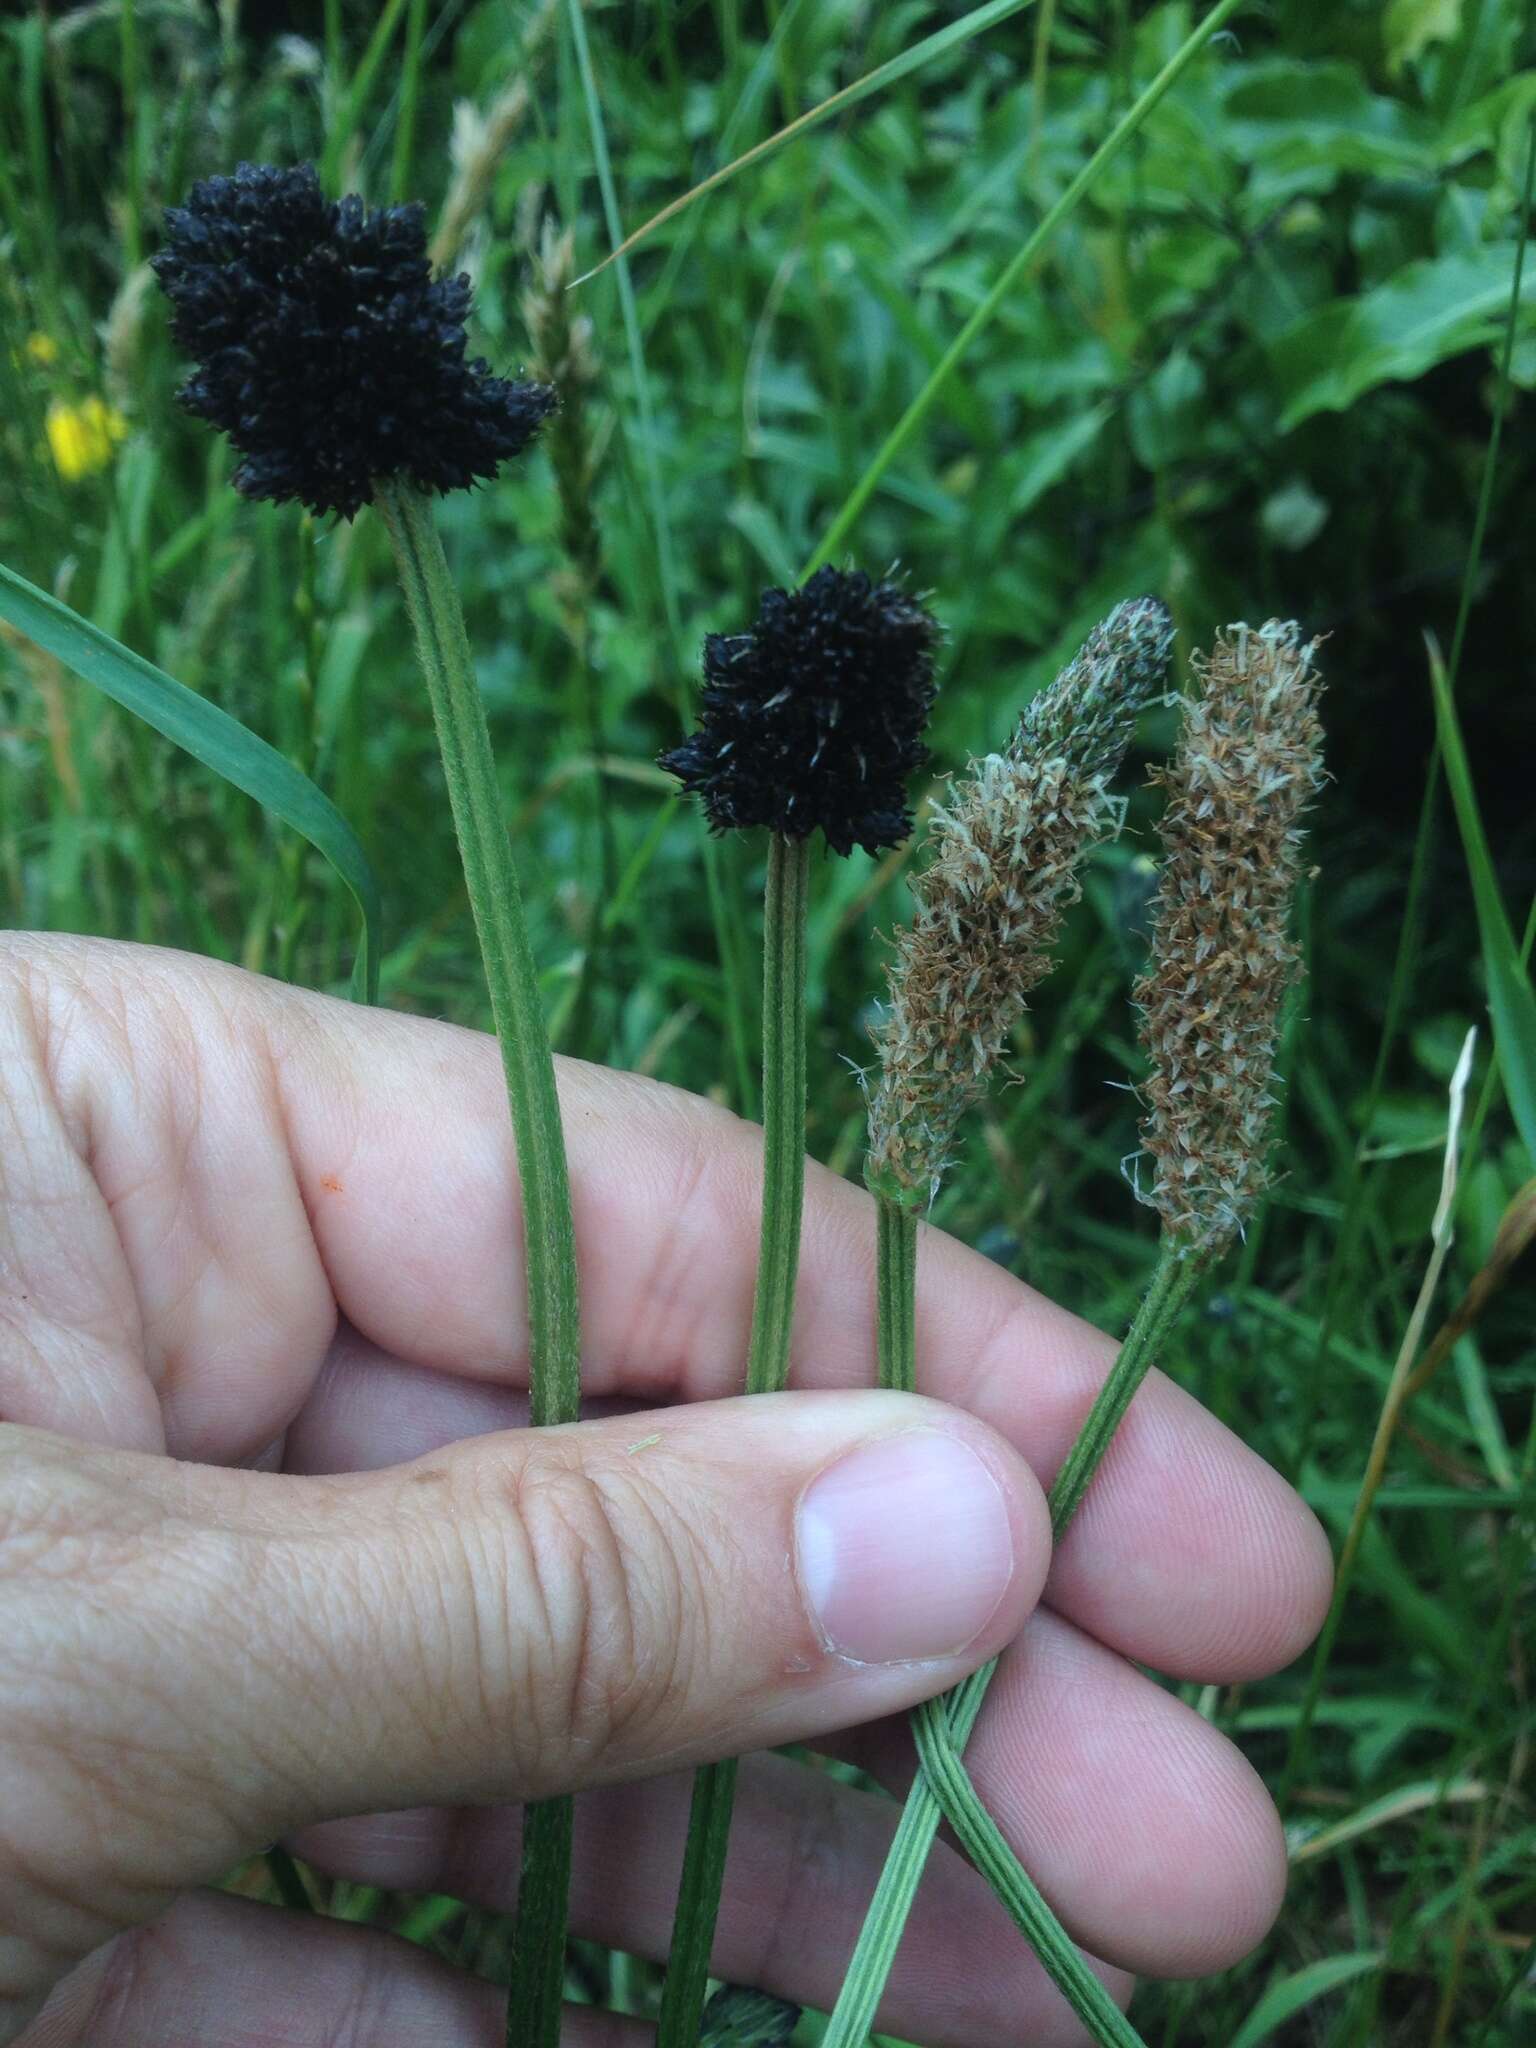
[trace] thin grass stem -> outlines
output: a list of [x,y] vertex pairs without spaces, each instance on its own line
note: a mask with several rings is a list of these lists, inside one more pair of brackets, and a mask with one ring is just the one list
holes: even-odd
[[[1302,1414],[1291,1478],[1298,1481],[1310,1453],[1344,1291],[1358,1282],[1357,1250],[1364,1225],[1364,1156],[1371,1137],[1417,969],[1424,900],[1431,871],[1443,755],[1437,734],[1430,752],[1384,1020],[1358,1126],[1360,1134],[1346,1189],[1343,1221],[1325,1293],[1319,1335],[1302,1395]],[[1536,123],[1533,119],[1528,142],[1509,310],[1504,330],[1497,387],[1446,671],[1448,694],[1454,696],[1484,548],[1509,396],[1533,194],[1536,190]]]
[[[1097,2041],[1128,2047],[1140,2039],[1066,1935],[980,1802],[960,1759],[994,1673],[995,1661],[972,1674],[940,1701],[927,1703],[913,1719],[924,1767],[914,1782],[843,1983],[822,2048],[860,2048],[871,2028],[940,1820],[949,1819],[965,1847],[1013,1915],[1053,1979]],[[1200,1279],[1203,1263],[1165,1238],[1156,1271],[1117,1358],[1050,1493],[1053,1534],[1059,1539],[1081,1502],[1118,1424]],[[882,1227],[879,1239],[878,1313],[884,1326],[911,1312],[895,1305],[901,1249],[894,1233]],[[900,1341],[881,1329],[880,1357],[896,1353]]]
[[877,1341],[879,1386],[902,1392],[915,1392],[915,1287],[918,1217],[912,1207],[877,1197]]
[[[759,1259],[747,1369],[747,1393],[777,1392],[787,1384],[805,1176],[806,1063],[805,1034],[806,934],[811,841],[769,838],[764,944],[763,1023],[764,1167]],[[737,1768],[734,1758],[701,1767],[696,1776],[656,2048],[694,2048],[699,2038],[710,1956],[722,1889]]]
[[944,1700],[929,1700],[913,1712],[911,1723],[924,1777],[973,1864],[1003,1902],[1058,1990],[1096,2042],[1119,2048],[1143,2048],[1142,2039],[1082,1957],[975,1792],[956,1745]]
[[1441,1192],[1431,1230],[1431,1250],[1383,1402],[1335,1573],[1333,1597],[1314,1651],[1307,1687],[1292,1732],[1285,1770],[1285,1786],[1289,1789],[1306,1755],[1312,1726],[1359,1555],[1399,1423],[1411,1392],[1411,1376],[1451,1244],[1459,1178],[1459,1143],[1466,1091],[1470,1077],[1474,1035],[1469,1032],[1450,1086],[1450,1109]]
[[[663,608],[680,675],[684,674],[680,603],[671,523],[662,482],[653,406],[640,323],[627,259],[602,109],[581,0],[567,0],[568,21],[581,84],[611,254],[607,260],[614,264],[627,349],[640,423],[640,446]],[[728,851],[712,839],[705,842],[703,853],[707,895],[721,973],[740,1112],[751,1117],[755,1106],[749,1054],[748,1001],[740,951],[722,875]],[[688,706],[679,703],[686,729]]]
[[747,1369],[747,1392],[779,1391],[787,1384],[805,1174],[806,1065],[805,1024],[806,940],[810,840],[791,841],[775,833],[769,840],[765,917],[763,1000],[764,1177],[758,1268]]
[[312,1914],[316,1908],[302,1873],[291,1854],[279,1844],[274,1844],[265,1851],[263,1860],[283,1907]]
[[719,1909],[737,1776],[737,1760],[730,1757],[703,1767],[695,1773],[682,1872],[657,2028],[656,2048],[696,2048],[706,1995],[710,1956]]
[[[552,1054],[484,710],[473,668],[459,599],[426,498],[401,482],[381,483],[374,498],[391,538],[428,690],[505,1072],[521,1185],[528,1292],[530,1420],[539,1426],[576,1421],[580,1412],[580,1346],[576,1259],[569,1184]],[[572,1825],[571,1801],[561,1798],[526,1809],[507,2038],[519,2048],[559,2048]]]

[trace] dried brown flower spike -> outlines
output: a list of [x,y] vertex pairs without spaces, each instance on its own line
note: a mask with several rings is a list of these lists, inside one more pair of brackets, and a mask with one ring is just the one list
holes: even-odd
[[1300,956],[1287,930],[1302,857],[1299,818],[1323,779],[1315,649],[1294,622],[1270,622],[1258,630],[1236,624],[1220,635],[1210,656],[1193,660],[1200,693],[1187,704],[1178,754],[1159,777],[1168,794],[1160,831],[1166,855],[1155,909],[1149,968],[1134,993],[1142,1014],[1141,1038],[1150,1064],[1142,1137],[1155,1169],[1151,1189],[1137,1191],[1160,1211],[1165,1229],[1184,1244],[1212,1255],[1242,1229],[1268,1183],[1268,1127],[1277,1023],[1283,996],[1300,973]]
[[912,881],[914,921],[897,936],[888,1004],[875,1033],[882,1069],[871,1095],[868,1182],[884,1199],[908,1207],[925,1206],[942,1175],[962,1113],[982,1094],[1029,992],[1047,971],[1063,913],[1079,894],[1078,869],[1083,853],[1113,830],[1119,812],[1110,784],[1142,707],[1164,684],[1174,628],[1167,610],[1156,598],[1122,603],[1091,635],[1073,661],[1027,708],[1008,749],[977,762],[946,805],[932,812],[929,865]]

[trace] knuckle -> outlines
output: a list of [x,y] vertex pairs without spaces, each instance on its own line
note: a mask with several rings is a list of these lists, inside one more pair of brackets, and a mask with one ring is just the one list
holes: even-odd
[[[123,1926],[157,1909],[171,1888],[177,1858],[205,1839],[214,1857],[228,1846],[213,1794],[189,1741],[184,1680],[176,1674],[188,1650],[186,1603],[190,1547],[168,1539],[163,1513],[128,1482],[115,1456],[14,1427],[0,1427],[0,1639],[7,1645],[0,1676],[0,1898],[0,1998],[20,1998]],[[165,1815],[193,1812],[195,1823],[179,1822],[168,1844]]]
[[494,1709],[514,1726],[522,1772],[530,1789],[553,1788],[574,1775],[601,1775],[605,1757],[616,1763],[664,1746],[687,1698],[702,1575],[686,1533],[637,1475],[584,1464],[566,1446],[551,1446],[477,1459],[482,1511],[468,1525],[482,1532],[482,1554],[471,1563],[479,1654],[499,1700]]

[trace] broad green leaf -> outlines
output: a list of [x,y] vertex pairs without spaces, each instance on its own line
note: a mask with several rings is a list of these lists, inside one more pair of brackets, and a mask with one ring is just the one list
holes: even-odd
[[1291,2017],[1322,1996],[1348,1982],[1382,1966],[1384,1959],[1382,1952],[1357,1952],[1321,1959],[1270,1985],[1233,2037],[1229,2048],[1257,2048]]
[[[1362,394],[1385,382],[1414,380],[1442,360],[1495,340],[1508,317],[1515,244],[1507,244],[1410,263],[1386,282],[1353,299],[1336,301],[1310,313],[1278,337],[1271,347],[1271,360],[1282,408],[1280,431],[1288,431],[1320,411],[1346,411]],[[1535,268],[1522,279],[1521,305],[1536,303]]]
[[377,1000],[380,951],[380,901],[372,869],[350,826],[326,797],[287,759],[225,711],[179,683],[44,592],[0,564],[0,617],[70,669],[296,830],[330,862],[355,897],[362,922],[353,986],[366,1002]]
[[1062,422],[1033,435],[1018,451],[1015,459],[1001,467],[1010,518],[1019,519],[1062,478],[1100,434],[1113,413],[1108,402],[1084,408]]
[[1536,1163],[1536,999],[1502,900],[1453,701],[1438,650],[1431,646],[1430,663],[1439,741],[1473,891],[1499,1071],[1515,1125],[1532,1161]]
[[1382,33],[1389,70],[1399,72],[1434,43],[1448,40],[1457,34],[1461,26],[1462,0],[1388,0],[1382,19]]
[[922,422],[973,343],[1005,303],[1064,221],[1073,213],[1240,5],[1242,0],[1217,0],[1119,120],[1027,235],[889,433],[825,531],[802,575],[808,576],[836,555],[890,466]]
[[1345,173],[1381,176],[1426,175],[1435,164],[1435,129],[1424,115],[1394,99],[1371,93],[1357,68],[1345,62],[1321,63],[1277,58],[1238,68],[1224,97],[1226,120],[1221,135],[1226,149],[1269,178],[1282,178],[1297,189],[1325,192]]

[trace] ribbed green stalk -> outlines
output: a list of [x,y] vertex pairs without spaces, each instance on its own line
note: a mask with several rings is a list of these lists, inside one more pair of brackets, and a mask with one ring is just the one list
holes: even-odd
[[[505,1074],[521,1185],[528,1298],[530,1415],[535,1426],[575,1421],[580,1413],[580,1342],[576,1258],[568,1176],[552,1055],[486,721],[459,601],[426,498],[401,482],[380,483],[374,500],[389,532],[427,686]],[[527,1809],[507,2038],[517,2048],[558,2048],[571,1842],[571,1802],[564,1797]]]
[[877,1196],[877,1357],[879,1386],[902,1392],[915,1392],[915,1282],[918,1218],[913,1208]]
[[805,1175],[806,1057],[805,1034],[806,928],[810,854],[810,840],[789,841],[776,834],[769,839],[765,916],[763,1006],[764,1173],[758,1268],[747,1367],[747,1392],[778,1391],[787,1384]]
[[524,1812],[518,1903],[514,1922],[505,2038],[508,2048],[560,2048],[573,1832],[573,1802],[568,1795],[527,1805]]
[[[972,1674],[949,1694],[918,1709],[912,1720],[923,1766],[913,1782],[891,1850],[863,1924],[822,2048],[862,2048],[873,2021],[940,1820],[948,1819],[962,1845],[1002,1899],[1052,1978],[1097,2042],[1116,2048],[1139,2048],[1140,2038],[1079,1954],[978,1798],[960,1759],[996,1667],[995,1661]],[[1155,1274],[1113,1367],[1051,1489],[1052,1533],[1058,1540],[1071,1520],[1133,1395],[1154,1362],[1199,1277],[1201,1262],[1165,1239]],[[912,1306],[894,1304],[894,1297],[916,1277],[893,1270],[901,1249],[881,1218],[877,1296],[881,1364],[900,1353],[899,1325]]]
[[952,1734],[944,1700],[930,1700],[910,1717],[924,1778],[975,1866],[1005,1905],[1051,1979],[1095,2041],[1116,2048],[1144,2048],[1139,2035],[1080,1954],[976,1794]]
[[[805,1177],[806,1055],[805,1044],[806,921],[810,844],[773,835],[769,842],[764,935],[763,1036],[764,1162],[759,1257],[747,1367],[748,1393],[779,1391],[787,1384]],[[733,1758],[702,1767],[695,1776],[689,1826],[657,2036],[657,2048],[697,2048],[707,1985],[708,1967],[721,1896],[737,1767]]]
[[1053,1539],[1059,1542],[1077,1509],[1133,1397],[1165,1343],[1204,1269],[1199,1256],[1165,1237],[1155,1272],[1124,1344],[1052,1486],[1049,1497]]
[[709,1973],[709,1961],[719,1911],[737,1775],[737,1760],[731,1757],[700,1768],[694,1777],[685,1852],[656,2035],[657,2048],[694,2048],[698,2042]]

